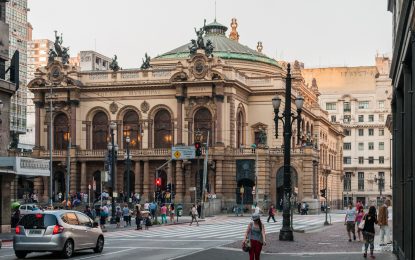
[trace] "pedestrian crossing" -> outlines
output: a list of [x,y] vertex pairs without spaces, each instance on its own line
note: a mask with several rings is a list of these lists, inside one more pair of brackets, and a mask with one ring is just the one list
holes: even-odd
[[[152,227],[148,230],[127,230],[108,232],[105,235],[106,239],[120,240],[121,239],[176,239],[191,239],[197,240],[210,239],[233,240],[242,239],[245,233],[247,227],[251,220],[247,217],[219,217],[217,218],[209,218],[198,226],[194,222],[192,226],[187,225],[189,224],[163,226],[159,227]],[[301,230],[308,231],[321,228],[325,219],[321,216],[313,216],[295,216],[293,222],[293,228],[296,230]],[[265,218],[262,219],[267,233],[272,233],[279,232],[282,226],[282,217],[276,217],[277,222],[275,224],[271,219],[271,223],[267,223]]]

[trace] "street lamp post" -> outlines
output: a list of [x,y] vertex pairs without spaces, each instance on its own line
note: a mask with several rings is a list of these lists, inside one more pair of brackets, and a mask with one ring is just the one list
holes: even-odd
[[374,181],[378,184],[378,188],[380,197],[379,196],[380,200],[380,204],[378,201],[377,203],[381,205],[382,205],[383,201],[382,194],[382,189],[384,185],[384,177],[380,175],[379,176],[378,178],[375,174]]
[[130,162],[131,164],[130,157],[130,150],[129,148],[130,138],[128,135],[125,140],[126,144],[127,156],[126,160],[127,182],[127,203],[131,202],[130,201],[131,196],[130,193]]
[[329,166],[325,166],[323,170],[325,171],[325,199],[326,203],[325,212],[325,220],[324,225],[330,225],[330,223],[328,221],[328,176],[331,172],[331,170]]
[[112,200],[111,217],[111,224],[115,224],[115,199],[114,195],[115,185],[115,181],[116,175],[115,177],[116,157],[116,150],[118,150],[118,146],[115,144],[114,137],[114,131],[116,128],[116,123],[111,121],[110,126],[111,143],[109,145],[108,143],[108,148],[111,152],[111,187],[112,192],[111,196]]
[[290,200],[292,191],[291,184],[291,162],[290,162],[292,127],[292,122],[297,118],[297,142],[298,142],[300,135],[301,114],[304,98],[300,96],[296,98],[295,102],[297,109],[297,117],[291,111],[291,81],[290,64],[288,64],[287,69],[285,103],[285,109],[281,117],[279,115],[279,107],[281,103],[281,99],[276,95],[272,100],[274,111],[275,133],[275,137],[278,138],[278,121],[281,120],[284,128],[283,135],[284,133],[284,183],[283,218],[283,225],[280,231],[279,240],[286,241],[293,241],[293,231],[290,224]]

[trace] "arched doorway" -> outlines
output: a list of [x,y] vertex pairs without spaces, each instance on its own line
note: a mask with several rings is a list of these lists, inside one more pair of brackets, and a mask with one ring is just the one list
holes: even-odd
[[63,150],[67,149],[69,139],[69,129],[68,118],[66,114],[63,113],[59,113],[55,118],[53,122],[54,126],[54,149],[57,150]]
[[65,172],[61,171],[56,171],[54,174],[54,179],[53,185],[54,197],[57,198],[59,193],[62,193],[62,199],[65,198],[66,187],[65,182]]
[[[132,193],[133,195],[134,193],[135,177],[134,172],[130,170],[129,175],[129,180],[130,182],[129,187],[130,197]],[[128,177],[128,172],[126,171],[124,171],[124,177],[123,181],[124,185],[123,192],[124,190],[126,197],[127,195],[128,187],[127,183]]]
[[123,147],[126,148],[126,145],[125,140],[128,135],[130,138],[129,148],[132,149],[138,149],[140,148],[141,140],[141,134],[139,122],[139,117],[136,111],[131,110],[127,112],[126,112],[123,118],[123,134],[124,138],[123,142],[124,142]]
[[199,130],[202,134],[202,141],[204,144],[207,140],[208,130],[210,133],[209,142],[209,146],[213,146],[212,140],[214,139],[212,138],[213,132],[212,115],[210,111],[206,108],[201,108],[195,113],[194,118],[194,129],[193,129],[195,132]]
[[172,146],[173,140],[172,122],[170,113],[165,109],[160,109],[156,114],[154,118],[154,148],[168,148]]
[[[280,167],[278,171],[277,170],[276,183],[277,190],[276,197],[276,208],[280,210],[282,210],[283,205],[282,203],[284,196],[284,167]],[[294,192],[295,188],[298,188],[298,175],[295,169],[291,166],[290,168],[291,172],[291,176],[292,192]]]
[[96,113],[94,117],[92,122],[93,128],[93,134],[92,138],[93,142],[93,149],[98,149],[102,150],[107,149],[108,139],[108,133],[109,129],[108,118],[106,114],[104,112],[100,111],[101,112]]
[[249,179],[242,179],[238,181],[237,186],[237,193],[239,193],[239,196],[237,196],[237,204],[241,204],[243,203],[244,205],[249,204],[253,204],[254,202],[254,196],[252,193],[255,183],[253,180]]

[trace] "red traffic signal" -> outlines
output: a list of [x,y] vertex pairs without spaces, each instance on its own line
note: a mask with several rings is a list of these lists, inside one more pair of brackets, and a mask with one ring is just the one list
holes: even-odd
[[200,156],[202,155],[201,144],[200,142],[195,142],[194,144],[195,150],[195,154],[196,156]]
[[156,178],[156,186],[161,186],[161,178]]

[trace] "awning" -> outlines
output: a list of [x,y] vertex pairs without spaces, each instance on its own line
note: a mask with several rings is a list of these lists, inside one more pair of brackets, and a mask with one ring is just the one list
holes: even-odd
[[16,175],[33,176],[50,176],[49,160],[31,158],[29,157],[0,157],[0,168],[7,168],[15,172]]

